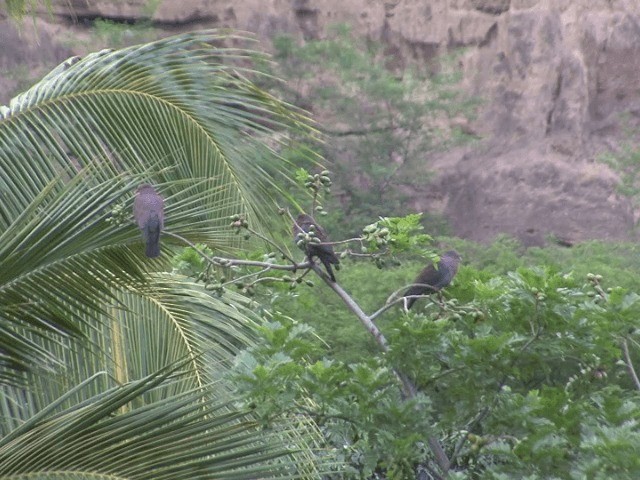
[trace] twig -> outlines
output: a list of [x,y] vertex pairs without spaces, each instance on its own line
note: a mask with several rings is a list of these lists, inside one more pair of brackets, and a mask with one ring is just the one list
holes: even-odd
[[637,375],[630,356],[627,340],[626,338],[623,338],[622,343],[622,348],[624,355],[626,365],[637,390],[640,390],[640,381]]
[[354,237],[349,239],[332,242],[324,242],[317,244],[320,245],[329,245],[333,246],[348,243],[357,242],[362,243],[364,239],[361,237]]
[[383,256],[387,254],[389,250],[385,250],[377,253],[358,253],[354,252],[350,249],[348,249],[343,252],[345,252],[350,256],[354,257],[367,258],[374,258]]
[[397,295],[401,292],[411,287],[416,286],[434,288],[432,285],[424,284],[409,284],[395,291],[389,296],[385,302],[385,305],[375,312],[369,316],[371,320],[373,320],[386,311],[393,307],[395,304],[406,301],[408,299],[413,299],[426,298],[431,296],[431,293],[427,294],[413,295],[409,295],[403,296],[393,299]]
[[247,226],[247,231],[257,236],[271,245],[277,249],[282,255],[282,256],[293,264],[296,263],[294,259],[290,257],[288,253],[276,243],[264,235],[248,227]]
[[430,436],[428,439],[428,443],[430,448],[436,459],[436,462],[444,474],[447,475],[448,471],[450,470],[451,464],[439,441],[436,437]]
[[294,261],[292,265],[284,265],[273,263],[248,260],[233,259],[221,257],[210,257],[192,242],[185,238],[175,233],[163,230],[163,234],[173,237],[185,243],[195,250],[199,254],[209,263],[225,267],[236,266],[247,266],[267,268],[275,270],[295,271],[298,269],[303,269],[310,268],[312,262],[295,263]]
[[273,263],[248,260],[232,259],[221,257],[205,257],[206,260],[225,267],[234,266],[246,266],[270,268],[275,270],[294,271],[301,269],[305,269],[311,266],[310,262],[306,262],[290,265],[284,265]]
[[473,420],[468,423],[465,429],[467,432],[457,443],[454,449],[454,451],[451,457],[451,465],[455,464],[457,458],[461,451],[464,444],[468,439],[468,436],[472,429],[478,424],[487,416],[490,411],[490,407],[484,407],[476,416]]
[[263,273],[265,273],[271,269],[267,267],[257,272],[255,272],[238,277],[221,284],[221,286],[225,286],[231,284],[237,283],[247,278],[253,277],[259,275]]
[[385,305],[372,314],[368,317],[372,320],[374,320],[380,315],[386,311],[392,308],[398,303],[402,302],[407,297],[400,297],[392,302]]

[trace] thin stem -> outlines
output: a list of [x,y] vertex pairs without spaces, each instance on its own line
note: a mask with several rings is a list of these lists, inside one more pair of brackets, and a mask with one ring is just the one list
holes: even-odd
[[208,262],[211,264],[227,267],[234,266],[243,266],[269,268],[274,270],[295,271],[298,269],[305,269],[311,266],[311,262],[295,263],[294,261],[292,265],[284,265],[273,263],[248,260],[233,259],[221,257],[210,257],[192,242],[185,238],[177,234],[164,230],[163,229],[163,234],[173,237],[185,243],[195,250],[199,254]]
[[284,265],[272,263],[248,260],[232,259],[221,257],[205,257],[206,260],[221,266],[238,266],[261,267],[268,268],[275,270],[294,271],[301,269],[309,268],[311,264],[310,262],[305,262],[292,265]]
[[468,436],[472,429],[477,425],[487,416],[490,411],[490,407],[486,407],[480,411],[472,421],[468,423],[465,429],[467,432],[456,444],[454,451],[451,457],[451,465],[455,464],[458,456],[464,445],[468,439]]
[[626,338],[623,338],[622,343],[622,348],[624,355],[626,365],[637,390],[640,390],[640,380],[637,375],[630,356],[627,340]]
[[238,277],[221,284],[221,286],[225,286],[231,284],[237,283],[245,279],[260,275],[261,274],[265,273],[271,269],[267,267],[257,272],[255,272]]
[[372,314],[370,316],[371,320],[375,319],[383,313],[390,309],[398,303],[404,302],[409,299],[417,299],[430,297],[431,294],[409,295],[399,297],[392,300],[390,300],[402,291],[413,286],[428,287],[433,288],[433,286],[426,284],[410,284],[397,290],[390,295],[387,299],[384,306]]
[[264,235],[248,227],[247,226],[247,230],[251,233],[257,236],[271,245],[275,248],[281,253],[283,257],[289,261],[294,264],[296,263],[294,259],[290,257],[288,253],[275,242]]
[[332,242],[324,242],[317,244],[320,245],[329,245],[333,246],[343,244],[355,242],[358,242],[362,244],[364,238],[360,237],[354,237],[349,239]]
[[330,288],[340,297],[350,310],[354,313],[369,332],[384,352],[388,352],[389,350],[388,342],[376,325],[371,320],[361,308],[337,282],[332,282],[326,274],[316,265],[312,265],[312,268],[317,275],[321,277]]

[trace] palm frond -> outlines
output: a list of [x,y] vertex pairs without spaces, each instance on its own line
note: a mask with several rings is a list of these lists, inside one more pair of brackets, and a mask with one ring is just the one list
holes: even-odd
[[200,389],[119,413],[141,395],[179,379],[180,375],[174,364],[158,373],[120,387],[115,387],[52,415],[42,415],[16,429],[13,434],[0,439],[0,476],[7,479],[36,478],[95,478],[96,474],[129,479],[182,479],[217,478],[234,479],[269,478],[301,478],[295,465],[296,453],[286,446],[287,431],[261,430],[248,413],[237,410],[229,404],[205,400]]
[[[38,372],[25,374],[24,382],[31,387],[26,391],[19,386],[0,387],[0,410],[7,414],[0,416],[0,434],[7,434],[88,378],[97,379],[82,391],[95,395],[107,388],[111,380],[123,384],[157,372],[178,361],[188,359],[188,374],[182,375],[182,381],[169,384],[174,390],[168,392],[156,389],[153,397],[140,396],[147,404],[174,395],[220,382],[218,388],[209,394],[212,398],[227,399],[231,388],[223,382],[236,354],[251,345],[255,337],[255,326],[261,320],[242,304],[247,302],[245,297],[229,292],[222,298],[214,297],[201,286],[177,275],[160,275],[145,286],[139,285],[128,290],[117,290],[104,312],[74,312],[82,319],[80,333],[85,341],[77,341],[72,338],[59,339],[56,335],[41,335],[37,337],[31,332],[20,332],[38,348],[59,361],[60,365],[44,376]],[[97,377],[102,371],[107,377]]]
[[[105,50],[62,65],[29,90],[13,99],[0,118],[0,357],[0,382],[16,380],[24,369],[55,367],[57,360],[44,351],[39,354],[33,338],[54,332],[61,336],[77,335],[85,312],[95,311],[104,314],[104,301],[111,301],[113,288],[143,281],[151,269],[166,270],[167,262],[148,263],[140,254],[140,237],[134,225],[107,222],[116,205],[128,212],[134,184],[144,178],[156,184],[166,201],[166,229],[223,251],[238,246],[238,238],[229,225],[228,216],[237,213],[253,213],[256,229],[272,209],[271,194],[277,188],[273,172],[285,172],[286,163],[273,154],[275,169],[268,175],[251,153],[264,150],[263,141],[278,129],[293,128],[311,134],[305,117],[255,86],[247,77],[256,73],[245,66],[256,52],[218,46],[233,38],[210,31],[186,34],[116,51]],[[172,239],[162,239],[165,247]]]
[[[254,216],[255,227],[273,211],[272,193],[278,190],[276,178],[286,173],[286,163],[273,152],[273,167],[265,171],[256,160],[277,131],[290,128],[313,135],[305,116],[256,87],[248,78],[257,74],[246,65],[255,52],[221,47],[229,37],[207,30],[116,51],[106,50],[63,65],[0,110],[0,386],[0,452],[1,478],[96,478],[102,476],[130,478],[318,478],[317,462],[306,442],[318,433],[305,417],[282,423],[276,431],[263,431],[231,402],[233,390],[225,376],[234,355],[251,343],[255,317],[239,297],[229,293],[219,299],[181,276],[156,273],[169,269],[167,239],[163,237],[163,257],[151,262],[142,255],[141,235],[129,216],[134,187],[143,180],[154,183],[166,200],[166,228],[195,242],[205,242],[215,249],[232,249],[239,245],[226,217],[239,212]],[[300,445],[299,456],[284,445]]]
[[255,86],[247,77],[257,73],[239,64],[247,64],[256,52],[213,46],[229,40],[228,36],[208,31],[182,35],[139,46],[91,54],[65,69],[60,69],[11,102],[0,127],[0,174],[11,181],[7,185],[12,204],[0,207],[0,219],[12,220],[54,178],[62,176],[73,177],[79,169],[105,157],[113,172],[145,173],[156,183],[164,185],[164,191],[176,208],[192,205],[183,215],[169,216],[168,228],[197,240],[224,247],[233,242],[225,219],[233,213],[256,213],[256,222],[273,212],[269,199],[278,187],[273,177],[276,171],[285,172],[286,163],[275,155],[272,160],[282,168],[265,172],[255,160],[254,151],[263,145],[266,138],[278,130],[294,128],[305,134],[312,133],[307,118]]

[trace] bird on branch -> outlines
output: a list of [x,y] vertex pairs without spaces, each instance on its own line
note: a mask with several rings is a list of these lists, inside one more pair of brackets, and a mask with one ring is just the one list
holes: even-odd
[[[455,250],[451,250],[444,253],[436,265],[430,264],[421,271],[416,278],[410,288],[405,291],[402,297],[407,297],[421,295],[427,295],[438,292],[449,285],[457,272],[461,257]],[[418,298],[405,298],[407,311],[409,310]]]
[[[333,249],[332,245],[323,245],[322,243],[329,242],[326,232],[309,214],[302,214],[298,215],[293,226],[293,232],[294,240],[299,247],[303,248],[310,262],[313,262],[313,257],[318,257],[325,267],[330,278],[334,283],[336,280],[331,265],[338,266],[340,262]],[[307,241],[303,238],[307,235],[311,235],[311,239]]]

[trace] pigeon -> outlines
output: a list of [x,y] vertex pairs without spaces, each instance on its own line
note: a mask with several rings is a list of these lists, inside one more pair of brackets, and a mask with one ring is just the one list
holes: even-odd
[[160,255],[160,233],[164,225],[164,203],[163,199],[150,184],[143,184],[138,187],[133,207],[133,212],[135,220],[141,230],[146,247],[145,253],[147,257],[154,258]]
[[[456,251],[451,250],[443,254],[436,266],[430,264],[421,271],[414,281],[412,286],[403,294],[403,297],[418,295],[426,295],[438,292],[450,284],[457,272],[461,257]],[[418,298],[406,298],[406,307],[408,311]]]

